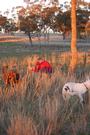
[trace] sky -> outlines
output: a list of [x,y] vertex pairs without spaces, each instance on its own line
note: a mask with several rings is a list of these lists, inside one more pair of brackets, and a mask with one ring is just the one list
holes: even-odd
[[23,0],[0,0],[0,4],[1,2],[0,7],[0,11],[3,11],[1,12],[8,10],[6,9],[11,9],[13,7],[19,6],[23,6],[24,4]]
[[[2,11],[3,12],[6,11],[8,9],[10,10],[12,7],[16,7],[16,6],[25,6],[25,3],[23,2],[23,0],[0,0],[0,2],[1,4],[0,4],[0,11]],[[66,0],[60,0],[62,2],[62,1],[66,1]],[[84,0],[90,2],[90,0]],[[69,0],[69,1],[71,1]],[[68,0],[67,0],[68,1]]]

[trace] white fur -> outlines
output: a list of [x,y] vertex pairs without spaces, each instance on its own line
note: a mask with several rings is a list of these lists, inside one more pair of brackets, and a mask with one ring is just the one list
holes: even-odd
[[82,83],[68,82],[63,86],[62,93],[64,100],[69,100],[71,96],[75,96],[74,95],[79,97],[81,103],[83,103],[83,94],[84,94],[88,91],[90,90],[90,80],[88,80]]

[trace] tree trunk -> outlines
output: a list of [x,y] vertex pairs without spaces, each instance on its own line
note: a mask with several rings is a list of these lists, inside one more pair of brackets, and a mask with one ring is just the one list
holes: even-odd
[[77,65],[78,57],[77,44],[77,35],[76,22],[76,1],[78,0],[72,0],[71,5],[72,5],[71,12],[71,25],[72,33],[71,46],[71,59],[70,63],[69,72],[73,73],[75,70]]
[[32,41],[31,34],[32,33],[28,32],[29,41],[31,46],[32,46]]

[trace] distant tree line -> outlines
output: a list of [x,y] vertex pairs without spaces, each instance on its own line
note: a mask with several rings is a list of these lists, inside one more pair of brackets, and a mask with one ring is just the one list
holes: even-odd
[[[46,28],[54,30],[52,31],[55,32],[59,32],[63,33],[63,39],[65,39],[67,35],[71,32],[71,7],[69,4],[68,7],[66,2],[65,5],[61,5],[60,7],[54,5],[51,7],[44,7],[44,8],[40,5],[34,5],[29,7],[29,5],[26,9],[22,8],[19,12],[20,28],[22,30],[26,32],[24,33],[27,33],[30,39],[30,34],[31,32],[35,33],[38,32],[42,32],[42,29],[44,32],[48,29]],[[76,10],[77,22],[77,26],[78,38],[84,38],[86,35],[85,31],[85,27],[88,21],[89,21],[90,11],[88,9],[84,8],[83,9],[78,6]],[[65,10],[62,9],[63,6]]]
[[[32,43],[32,38],[31,33],[37,33],[39,37],[41,32],[48,33],[47,30],[52,29],[53,32],[59,32],[63,34],[63,39],[65,39],[71,32],[71,5],[68,5],[66,1],[63,5],[58,6],[54,5],[51,7],[43,7],[39,4],[35,5],[37,4],[30,6],[25,7],[27,8],[22,7],[19,11],[18,13],[19,25],[17,26],[15,22],[12,20],[6,19],[8,18],[1,15],[0,18],[0,26],[4,28],[5,28],[6,32],[9,31],[15,31],[19,29],[25,32],[28,36],[31,43]],[[86,9],[86,5],[83,9],[78,6],[77,7],[76,11],[77,15],[77,29],[78,35],[77,33],[78,38],[85,38],[86,34],[85,29],[86,31],[86,25],[89,20],[90,13],[89,6]]]

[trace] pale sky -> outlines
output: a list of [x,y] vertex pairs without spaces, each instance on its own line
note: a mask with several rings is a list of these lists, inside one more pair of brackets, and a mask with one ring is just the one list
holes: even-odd
[[25,5],[24,4],[23,0],[0,0],[0,4],[1,2],[0,7],[0,11],[6,11],[8,9],[12,9],[12,7],[21,6]]
[[[13,7],[20,6],[24,6],[26,4],[22,1],[24,0],[0,0],[0,4],[1,2],[0,7],[0,11],[4,11],[3,12],[7,10],[8,8],[9,10]],[[71,1],[69,0],[60,0],[62,4],[63,1]],[[90,2],[90,0],[84,0],[89,2]],[[47,0],[47,1],[48,1],[49,0]]]

